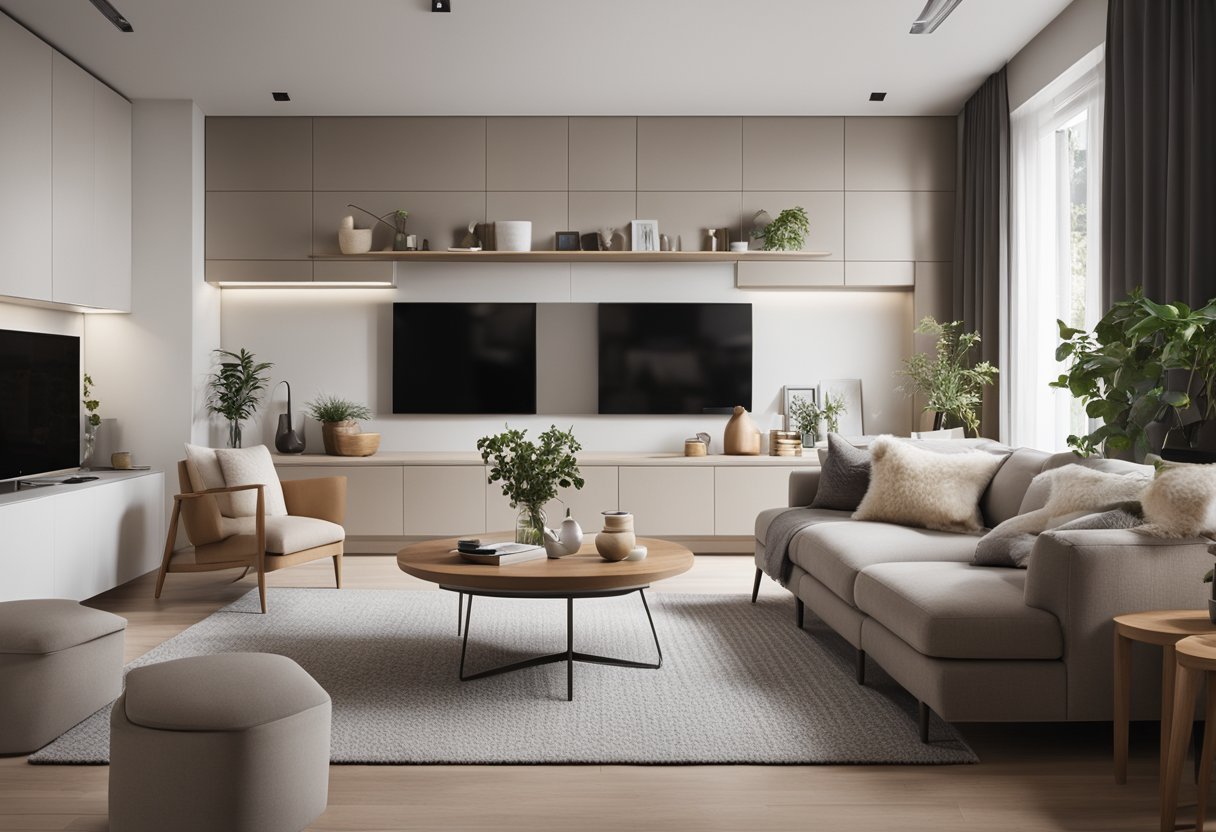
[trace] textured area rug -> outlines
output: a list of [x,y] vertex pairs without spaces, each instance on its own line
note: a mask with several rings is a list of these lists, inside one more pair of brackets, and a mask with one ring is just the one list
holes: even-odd
[[[939,764],[976,762],[976,757],[950,726],[935,720],[931,745],[918,741],[913,700],[871,664],[870,685],[858,686],[853,679],[851,647],[825,628],[796,629],[792,597],[764,598],[754,606],[745,595],[647,594],[663,649],[663,668],[656,670],[575,664],[575,701],[566,702],[566,664],[553,664],[469,682],[458,682],[457,596],[437,591],[295,589],[270,589],[269,614],[260,616],[254,591],[150,651],[128,667],[188,656],[234,651],[276,652],[293,658],[318,680],[333,698],[332,762],[350,764],[567,764]],[[564,600],[478,598],[474,601],[466,673],[566,648]],[[642,661],[654,661],[654,645],[638,594],[575,601],[574,639],[577,651]],[[42,764],[96,764],[108,762],[109,711],[106,707],[30,758]]]

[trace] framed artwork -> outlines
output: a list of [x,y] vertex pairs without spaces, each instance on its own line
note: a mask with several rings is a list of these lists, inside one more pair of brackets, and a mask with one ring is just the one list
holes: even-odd
[[558,231],[556,234],[555,247],[557,251],[579,251],[581,246],[580,236],[579,232],[573,231]]
[[793,401],[798,398],[814,403],[818,400],[816,387],[808,385],[788,385],[783,388],[783,400],[784,429],[788,431],[798,431],[797,426],[793,424],[791,416]]
[[659,250],[659,233],[657,220],[642,220],[634,219],[631,224],[632,240],[632,250],[650,252]]
[[839,418],[840,434],[847,436],[858,436],[864,434],[864,416],[861,379],[830,379],[820,381],[818,391],[821,402],[827,394],[844,399],[845,411]]

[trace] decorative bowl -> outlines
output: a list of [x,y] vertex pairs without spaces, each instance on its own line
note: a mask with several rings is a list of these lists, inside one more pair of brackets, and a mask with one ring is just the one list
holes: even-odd
[[362,254],[370,251],[372,244],[372,229],[339,229],[338,234],[339,247],[342,254]]

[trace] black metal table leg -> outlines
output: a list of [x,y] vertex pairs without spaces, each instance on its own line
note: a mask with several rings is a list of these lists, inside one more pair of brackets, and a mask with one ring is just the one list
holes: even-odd
[[458,637],[462,632],[462,617],[464,601],[464,593],[462,592],[458,594]]
[[574,661],[573,638],[573,603],[574,599],[572,597],[567,599],[567,655],[568,677],[568,701],[572,701],[573,697],[573,675]]

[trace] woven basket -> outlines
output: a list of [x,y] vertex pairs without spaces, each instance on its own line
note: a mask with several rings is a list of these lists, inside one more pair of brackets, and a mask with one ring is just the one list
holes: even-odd
[[380,442],[380,433],[362,433],[357,423],[352,420],[343,422],[322,424],[322,431],[325,450],[328,455],[347,456],[371,456],[378,450]]

